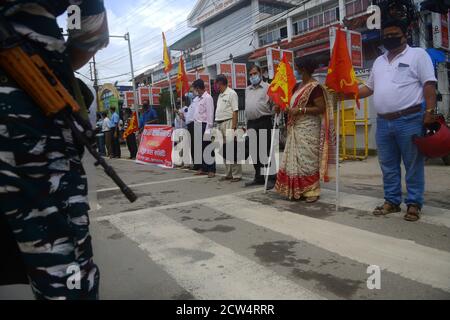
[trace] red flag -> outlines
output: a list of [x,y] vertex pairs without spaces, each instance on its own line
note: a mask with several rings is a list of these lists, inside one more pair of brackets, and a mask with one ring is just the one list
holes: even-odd
[[330,89],[337,93],[342,93],[355,99],[358,107],[360,109],[359,96],[359,90],[358,81],[350,57],[347,44],[346,36],[346,32],[338,28],[336,31],[336,38],[333,49],[331,59],[325,84]]
[[129,122],[128,126],[123,135],[123,139],[125,139],[130,135],[138,131],[139,131],[138,121],[137,114],[136,112],[133,112],[133,115],[131,120],[129,120]]
[[296,84],[296,79],[294,75],[294,72],[288,60],[287,55],[283,55],[282,60],[278,66],[276,73],[272,82],[268,90],[268,96],[272,98],[273,102],[277,105],[283,110],[289,108],[292,96],[293,90]]
[[185,69],[183,56],[180,56],[180,60],[179,62],[177,79],[176,84],[176,88],[178,96],[182,98],[181,95],[184,94],[188,93],[190,88],[188,78]]
[[164,71],[167,75],[172,69],[172,64],[169,50],[167,44],[164,32],[162,33],[163,41],[163,57],[164,67]]

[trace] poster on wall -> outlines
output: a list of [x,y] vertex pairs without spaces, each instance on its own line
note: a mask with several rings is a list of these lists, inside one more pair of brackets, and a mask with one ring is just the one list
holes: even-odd
[[140,105],[143,105],[144,101],[147,101],[152,102],[153,105],[159,105],[159,97],[161,92],[161,88],[153,87],[152,88],[152,99],[150,99],[150,87],[139,87],[138,90],[138,101]]
[[447,14],[432,13],[432,17],[433,39],[433,47],[448,50],[450,49],[449,44],[449,18],[448,20],[449,15]]
[[233,81],[234,85],[233,89],[246,89],[247,87],[247,67],[245,63],[234,63],[233,66],[233,71],[234,79]]
[[199,73],[187,73],[187,75],[190,88],[195,80],[200,79],[204,81],[205,87],[205,91],[208,91],[206,92],[211,93],[210,77],[209,74]]
[[171,126],[157,125],[146,125],[141,136],[141,139],[136,160],[137,163],[158,165],[171,168],[173,167],[172,156],[172,148],[173,150],[172,137],[173,129]]
[[266,52],[268,64],[268,67],[269,79],[273,79],[274,77],[279,64],[283,57],[282,55],[287,55],[289,61],[291,61],[291,65],[293,68],[294,64],[294,55],[293,51],[287,50],[282,50],[274,48],[267,48]]
[[126,91],[124,94],[124,106],[128,108],[133,108],[134,106],[134,92],[132,91]]
[[[363,53],[362,38],[362,34],[359,32],[351,30],[346,31],[347,40],[347,44],[349,52],[350,57],[352,61],[353,67],[360,69],[364,67]],[[336,35],[337,28],[333,27],[330,30],[330,50],[332,54]]]
[[159,106],[160,105],[159,98],[160,100],[161,88],[153,87],[152,87],[152,95],[153,105]]
[[223,74],[227,77],[228,81],[228,86],[232,88],[234,88],[234,84],[233,79],[234,79],[233,72],[233,64],[231,63],[221,63],[219,64],[218,65],[218,71],[217,69],[218,74]]

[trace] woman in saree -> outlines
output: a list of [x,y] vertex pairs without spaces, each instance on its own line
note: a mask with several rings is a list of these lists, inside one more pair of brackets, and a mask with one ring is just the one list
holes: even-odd
[[[328,95],[327,91],[312,75],[317,68],[317,64],[310,58],[303,57],[295,59],[295,66],[302,79],[301,84],[296,86],[288,110],[287,139],[284,153],[278,174],[275,190],[281,195],[286,197],[290,200],[304,200],[308,203],[313,203],[319,200],[321,191],[320,186],[321,181],[329,182],[335,156],[334,111]],[[276,112],[280,112],[278,107]]]

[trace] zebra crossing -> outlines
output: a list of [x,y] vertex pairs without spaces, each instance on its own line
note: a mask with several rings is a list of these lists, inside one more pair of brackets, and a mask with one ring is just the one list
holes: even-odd
[[[129,238],[181,286],[197,299],[306,299],[426,299],[431,298],[450,299],[450,246],[435,244],[434,237],[447,238],[450,234],[448,221],[450,211],[442,208],[429,208],[430,215],[419,224],[408,224],[394,217],[390,221],[374,220],[370,224],[387,223],[395,226],[390,230],[370,230],[358,220],[365,219],[364,224],[373,218],[368,211],[371,202],[380,200],[365,196],[344,195],[343,199],[353,196],[351,203],[343,202],[344,206],[355,207],[357,214],[335,213],[329,204],[335,203],[330,191],[324,191],[321,203],[313,206],[300,203],[290,203],[276,198],[273,194],[262,197],[260,188],[240,192],[100,217],[96,221],[108,221]],[[367,286],[369,266],[378,266],[381,270],[381,290],[370,290]],[[419,231],[411,239],[403,235],[405,228],[415,228]],[[425,230],[433,234],[431,240],[419,233]]]

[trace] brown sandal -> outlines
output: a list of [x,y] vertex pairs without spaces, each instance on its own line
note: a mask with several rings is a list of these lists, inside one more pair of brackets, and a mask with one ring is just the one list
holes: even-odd
[[407,213],[404,218],[406,221],[411,222],[416,222],[421,219],[420,218],[421,210],[420,206],[414,204],[408,205],[408,208]]
[[386,201],[383,206],[380,206],[376,207],[373,213],[376,216],[384,216],[389,214],[401,212],[401,209],[399,205],[395,205],[387,201]]
[[318,196],[316,197],[310,197],[306,198],[305,202],[309,204],[316,203],[318,200],[319,202],[320,197]]

